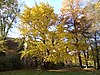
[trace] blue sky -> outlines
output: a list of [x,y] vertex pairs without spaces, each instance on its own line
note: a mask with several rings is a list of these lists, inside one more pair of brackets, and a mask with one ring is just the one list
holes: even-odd
[[37,3],[41,2],[45,2],[46,3],[47,2],[52,6],[54,7],[55,13],[59,13],[59,9],[60,9],[62,5],[61,5],[63,0],[28,0],[23,0],[27,6],[31,7],[35,5],[34,4],[35,2],[33,1],[36,1]]
[[[34,3],[37,2],[37,3],[41,2],[41,1],[46,3],[47,2],[52,6],[54,7],[54,12],[58,14],[60,13],[60,9],[62,5],[62,1],[64,0],[17,0],[20,2],[18,3],[23,3],[24,1],[25,5],[26,5],[30,7],[34,6]],[[9,33],[10,34],[7,36],[11,37],[15,37],[13,38],[20,37],[20,33],[17,28],[13,28]]]

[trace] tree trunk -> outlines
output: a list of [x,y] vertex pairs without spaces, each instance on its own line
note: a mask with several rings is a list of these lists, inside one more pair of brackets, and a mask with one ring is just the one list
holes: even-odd
[[35,67],[38,67],[37,57],[35,57]]
[[80,52],[78,52],[79,64],[82,69],[82,66],[83,68],[82,63]]
[[[79,64],[82,69],[82,61],[80,51],[78,51],[78,52]],[[76,36],[76,44],[78,44],[78,39]],[[76,45],[77,47],[78,49],[78,45]],[[76,35],[77,36],[77,32]]]
[[85,62],[86,66],[87,69],[88,67],[88,62],[86,54],[85,50],[84,52],[83,50]]
[[95,52],[92,50],[93,59],[94,63],[94,67],[96,70],[96,61],[95,56]]
[[96,64],[95,55],[96,55],[93,49],[91,41],[89,39],[91,49],[92,51],[93,60],[94,64],[94,68],[96,69]]
[[75,67],[77,63],[76,62],[77,61],[76,52],[74,56],[75,57]]
[[98,54],[99,56],[98,52],[99,52],[97,47],[97,43],[96,32],[95,33],[95,39],[94,37],[95,41],[96,55],[97,65],[97,69],[100,69],[99,58]]
[[[44,68],[47,69],[49,68],[49,63],[51,62],[44,62]],[[49,56],[50,53],[48,49],[46,49],[46,56]],[[46,44],[45,38],[43,41],[44,44]]]

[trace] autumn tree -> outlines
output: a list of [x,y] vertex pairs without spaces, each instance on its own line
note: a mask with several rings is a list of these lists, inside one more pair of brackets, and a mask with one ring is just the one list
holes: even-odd
[[68,35],[66,36],[68,40],[67,43],[68,50],[77,51],[78,56],[79,60],[80,67],[82,67],[82,62],[81,55],[82,51],[83,51],[87,50],[88,46],[88,43],[86,42],[86,38],[82,35],[88,32],[87,31],[90,27],[91,23],[90,19],[88,19],[84,13],[84,10],[82,6],[82,1],[80,0],[64,0],[62,4],[63,5],[61,9],[61,18],[62,16],[61,20],[64,21],[64,26],[62,26],[66,29],[64,29]]
[[[39,6],[36,2],[35,6],[34,6],[31,8],[30,8],[26,6],[25,9],[21,15],[21,22],[20,29],[21,33],[24,37],[29,39],[28,44],[28,48],[27,53],[25,53],[25,54],[29,53],[30,55],[31,53],[33,57],[39,58],[44,61],[44,57],[45,59],[46,55],[49,56],[50,52],[46,45],[47,45],[46,40],[47,42],[46,38],[48,35],[49,30],[50,26],[51,26],[56,22],[57,18],[57,16],[54,12],[53,7],[51,7],[47,2],[46,4],[42,2],[42,3],[39,4]],[[22,53],[23,54],[24,56],[24,53]]]
[[39,5],[37,4],[31,8],[27,7],[25,9],[21,15],[21,24],[19,28],[21,33],[24,37],[28,39],[28,41],[26,41],[28,45],[28,47],[26,51],[22,51],[22,57],[25,56],[29,56],[35,58],[36,62],[37,65],[38,58],[41,62],[44,62],[44,65],[47,67],[50,61],[51,62],[55,63],[62,62],[66,63],[66,60],[71,58],[71,56],[66,50],[66,43],[65,41],[66,37],[66,33],[64,31],[63,27],[63,23],[61,23],[57,15],[57,14],[54,13],[53,7],[51,7],[48,3],[44,4],[46,3],[40,3]]
[[[100,27],[100,16],[99,18],[100,14],[100,8],[99,10],[100,5],[100,1],[97,2],[93,4],[90,2],[88,3],[85,9],[86,15],[90,17],[87,18],[92,19],[92,25],[89,31],[90,35],[91,33],[91,38],[89,38],[91,45],[92,48],[90,48],[94,51],[92,52],[96,52],[92,54],[95,55],[93,57],[95,69],[96,67],[96,62],[97,64],[97,68],[98,70],[100,66],[99,57],[100,59],[99,54],[99,47],[98,49],[99,44],[99,40],[100,34],[99,35]],[[95,60],[95,58],[96,58],[96,59]]]

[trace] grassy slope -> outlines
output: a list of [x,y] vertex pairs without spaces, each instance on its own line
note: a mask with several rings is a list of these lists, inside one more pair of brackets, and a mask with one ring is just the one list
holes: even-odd
[[[94,75],[94,73],[90,72],[46,72],[48,71],[38,72],[30,70],[26,71],[28,70],[20,70],[18,71],[12,71],[0,72],[0,75]],[[97,75],[96,73],[95,75]]]

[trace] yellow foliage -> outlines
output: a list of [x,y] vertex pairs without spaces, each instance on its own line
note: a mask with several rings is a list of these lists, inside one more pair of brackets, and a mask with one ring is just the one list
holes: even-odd
[[95,5],[95,9],[99,9],[100,7],[100,2],[97,2]]

